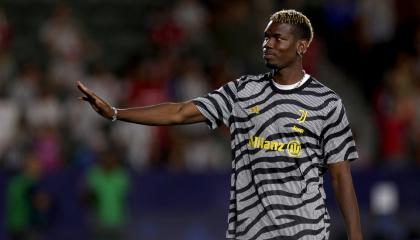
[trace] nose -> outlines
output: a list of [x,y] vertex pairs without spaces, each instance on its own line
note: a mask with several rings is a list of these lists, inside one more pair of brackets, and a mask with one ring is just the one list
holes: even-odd
[[265,38],[262,45],[263,49],[265,49],[270,48],[268,49],[272,48],[272,44],[270,40],[270,38]]

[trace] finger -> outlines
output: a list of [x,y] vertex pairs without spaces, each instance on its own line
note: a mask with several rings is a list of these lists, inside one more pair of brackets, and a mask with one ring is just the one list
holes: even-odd
[[85,96],[81,97],[78,97],[79,100],[90,102],[90,100],[94,100],[93,99]]
[[89,90],[86,86],[79,81],[77,81],[77,86],[80,91],[86,95],[92,97],[94,96],[93,92]]
[[87,91],[87,88],[79,81],[77,81],[77,85],[78,89],[84,93],[88,92]]

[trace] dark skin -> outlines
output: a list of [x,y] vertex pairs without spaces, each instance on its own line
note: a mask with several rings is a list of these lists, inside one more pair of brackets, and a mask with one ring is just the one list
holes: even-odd
[[[274,23],[270,21],[267,26],[264,32],[263,51],[263,57],[266,63],[266,66],[274,70],[274,81],[283,85],[288,85],[298,82],[304,75],[302,64],[302,58],[309,46],[309,41],[300,37],[294,26],[289,24]],[[118,109],[118,120],[146,125],[174,125],[204,122],[205,118],[191,101],[177,103],[164,103],[151,106],[121,109]],[[349,165],[347,161],[340,162],[327,165],[331,175],[332,186],[340,209],[344,218],[349,240],[359,240],[363,239],[361,230],[359,212],[357,201],[352,181]],[[96,112],[106,118],[111,119],[113,115],[113,111],[111,106],[78,81],[77,85],[79,89],[85,96],[79,98],[88,102]]]
[[267,26],[264,32],[264,39],[262,47],[263,49],[263,56],[267,67],[275,70],[274,79],[277,83],[284,85],[289,85],[298,82],[304,75],[302,64],[302,56],[306,51],[309,45],[308,41],[298,37],[294,26],[289,24],[282,24],[274,23],[270,21]]

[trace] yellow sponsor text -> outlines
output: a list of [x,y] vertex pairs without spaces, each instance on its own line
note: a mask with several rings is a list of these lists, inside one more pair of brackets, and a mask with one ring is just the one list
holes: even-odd
[[273,141],[267,140],[263,137],[254,136],[249,139],[249,141],[248,145],[253,148],[283,152],[287,150],[288,155],[293,156],[291,157],[296,157],[300,156],[301,152],[301,145],[299,141],[297,140],[292,140],[290,141],[286,144],[279,141]]
[[298,127],[294,125],[292,128],[293,131],[303,134],[301,133],[304,133],[304,129]]
[[285,144],[281,142],[277,141],[273,141],[267,140],[266,139],[262,137],[254,136],[249,139],[249,146],[253,147],[254,148],[258,148],[267,150],[271,150],[276,151],[283,152]]

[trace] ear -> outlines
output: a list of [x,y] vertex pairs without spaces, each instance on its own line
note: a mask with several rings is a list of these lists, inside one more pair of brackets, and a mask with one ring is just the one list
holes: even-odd
[[306,40],[298,40],[297,44],[297,48],[296,50],[298,55],[303,56],[303,54],[305,54],[309,46],[309,42]]

